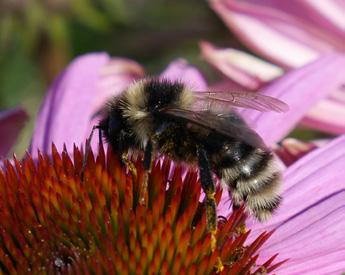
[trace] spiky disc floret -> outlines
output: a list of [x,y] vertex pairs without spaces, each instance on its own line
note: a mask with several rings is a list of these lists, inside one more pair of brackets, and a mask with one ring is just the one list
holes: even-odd
[[102,146],[96,159],[90,153],[83,182],[80,178],[83,154],[75,147],[73,161],[65,151],[60,155],[53,145],[51,157],[40,154],[35,162],[28,154],[21,162],[14,158],[13,164],[7,162],[0,176],[0,273],[19,274],[31,273],[66,274],[208,274],[213,272],[219,255],[225,265],[224,274],[251,274],[261,269],[269,272],[282,263],[271,265],[276,255],[260,266],[256,266],[257,251],[271,233],[263,233],[249,246],[244,245],[249,233],[239,231],[245,220],[244,211],[237,211],[228,218],[219,223],[217,238],[218,247],[213,253],[210,248],[210,235],[206,232],[204,211],[199,199],[201,190],[195,170],[190,170],[183,182],[181,178],[181,167],[176,167],[169,180],[170,161],[155,162],[150,176],[148,195],[148,208],[138,204],[140,185],[143,178],[143,170],[140,160],[135,164],[139,176],[135,181],[120,164],[116,156],[112,151],[105,154]]

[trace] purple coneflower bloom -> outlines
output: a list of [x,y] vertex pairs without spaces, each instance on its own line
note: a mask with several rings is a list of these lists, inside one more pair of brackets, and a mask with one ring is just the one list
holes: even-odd
[[343,13],[345,8],[344,1],[333,0],[327,1],[298,1],[294,0],[289,2],[276,0],[209,0],[210,5],[222,18],[229,28],[238,35],[243,42],[254,51],[269,60],[285,68],[298,67],[315,60],[322,55],[333,52],[345,52],[345,25]]
[[[264,85],[283,74],[284,70],[299,67],[315,60],[326,54],[334,53],[343,54],[345,50],[345,23],[343,14],[345,7],[344,2],[335,0],[325,1],[276,1],[247,0],[243,1],[231,0],[209,0],[211,7],[218,13],[225,23],[238,37],[246,46],[278,66],[263,61],[246,53],[233,49],[217,49],[210,44],[205,42],[201,46],[204,57],[213,65],[228,77],[248,89],[258,90]],[[344,99],[344,86],[339,86],[326,97],[306,113],[305,117],[300,121],[304,125],[319,130],[337,134],[345,132],[345,120],[341,118],[345,116]]]
[[[262,231],[275,229],[274,233],[262,249],[259,260],[267,260],[267,255],[279,254],[279,260],[289,259],[289,261],[278,268],[277,274],[338,274],[345,271],[345,246],[343,240],[343,233],[345,229],[345,187],[344,183],[345,171],[345,137],[341,136],[305,155],[284,171],[283,198],[282,205],[270,221],[262,224],[249,220],[247,227],[252,230],[252,238],[257,237]],[[30,150],[34,155],[38,150],[49,153],[53,141],[60,151],[65,143],[67,151],[72,152],[73,144],[81,145],[88,135],[92,126],[98,121],[93,116],[108,98],[120,92],[132,81],[144,75],[144,70],[140,65],[130,60],[122,59],[111,59],[107,54],[98,53],[82,56],[75,60],[55,82],[50,89],[39,114]],[[279,98],[289,104],[291,110],[285,114],[265,113],[249,110],[241,110],[242,114],[263,138],[267,145],[272,146],[292,130],[310,108],[344,83],[344,76],[341,71],[345,66],[345,60],[342,55],[330,54],[302,67],[293,70],[274,81],[262,91],[266,94]],[[205,81],[197,70],[182,60],[176,60],[161,74],[168,78],[182,80],[192,88],[199,90],[207,88]],[[230,203],[224,200],[219,207],[219,213],[229,215]],[[93,149],[97,148],[96,140]]]

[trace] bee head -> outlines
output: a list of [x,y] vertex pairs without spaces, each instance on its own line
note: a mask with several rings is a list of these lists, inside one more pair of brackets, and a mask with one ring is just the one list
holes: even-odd
[[116,152],[121,153],[126,151],[130,148],[135,146],[135,141],[133,133],[129,127],[127,119],[123,117],[122,112],[118,109],[112,109],[100,122],[98,127],[102,132],[102,136],[104,136],[106,140],[112,147]]

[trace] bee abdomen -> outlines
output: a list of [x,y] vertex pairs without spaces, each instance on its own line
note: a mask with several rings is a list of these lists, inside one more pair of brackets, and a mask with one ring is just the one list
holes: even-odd
[[[230,189],[234,205],[237,206],[244,202],[248,211],[261,221],[268,219],[274,210],[279,206],[281,199],[279,195],[279,190],[281,182],[281,174],[276,164],[271,152],[258,148],[246,148],[246,154],[242,153],[243,157],[236,162],[226,167],[222,166],[220,173],[223,181]],[[222,158],[227,159],[231,156],[225,153]],[[236,155],[233,151],[231,155]],[[222,163],[225,163],[224,159]]]
[[252,214],[260,221],[265,221],[269,219],[274,211],[279,207],[281,200],[281,196],[277,194],[272,194],[274,195],[264,196],[257,196],[259,195],[248,196],[246,200],[246,209]]

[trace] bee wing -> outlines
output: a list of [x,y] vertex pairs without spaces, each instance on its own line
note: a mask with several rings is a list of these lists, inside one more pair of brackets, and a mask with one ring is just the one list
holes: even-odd
[[253,109],[264,112],[269,111],[282,112],[286,112],[289,108],[287,104],[279,100],[279,99],[264,95],[254,92],[245,92],[223,91],[200,91],[194,93],[196,97],[196,101],[194,107],[199,110],[206,109],[218,108],[222,110],[228,110],[235,106],[236,107],[248,108]]
[[163,108],[160,112],[168,117],[181,122],[190,123],[212,131],[214,131],[227,137],[244,143],[256,147],[266,149],[266,147],[264,143],[258,134],[247,126],[247,125],[239,116],[234,113],[229,113],[225,115],[217,114],[207,111],[198,111],[188,110],[177,108]]

